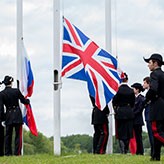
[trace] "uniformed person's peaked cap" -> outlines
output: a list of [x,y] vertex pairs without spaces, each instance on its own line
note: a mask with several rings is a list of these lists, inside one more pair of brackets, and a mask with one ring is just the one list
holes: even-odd
[[11,81],[12,83],[14,79],[13,78],[13,77],[6,75],[8,76],[5,76],[3,81],[1,82],[4,83],[6,85],[10,85],[11,83]]
[[159,53],[155,53],[151,55],[150,58],[145,59],[144,57],[144,61],[148,63],[150,60],[155,60],[159,61],[162,65],[164,65],[164,61],[163,60],[162,55],[158,54]]

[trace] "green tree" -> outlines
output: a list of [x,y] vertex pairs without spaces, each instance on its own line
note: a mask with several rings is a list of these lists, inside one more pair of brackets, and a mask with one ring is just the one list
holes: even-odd
[[53,152],[53,144],[51,140],[46,137],[41,133],[40,134],[39,132],[37,137],[32,135],[28,130],[28,132],[24,130],[24,154],[38,154],[45,153],[52,154]]
[[78,135],[74,135],[63,137],[61,139],[63,143],[69,150],[74,151],[75,147],[78,148],[76,147],[78,143],[80,147],[80,149],[79,151],[83,152],[84,154],[84,152],[91,153],[92,151],[92,137],[88,135],[82,135],[76,134]]
[[[79,134],[75,134],[77,135],[73,135],[62,137],[61,138],[61,153],[65,155],[67,154],[88,153],[92,153],[92,146],[93,140],[91,136],[85,134],[81,135]],[[29,154],[27,155],[34,154],[52,154],[53,152],[53,137],[48,138],[41,133],[39,133],[38,137],[33,136],[29,131],[24,130],[23,134],[24,138],[24,154]],[[143,137],[143,142],[145,154],[149,154],[150,152],[150,146],[148,136],[149,135],[145,132],[144,131],[142,135]],[[114,135],[113,137],[113,153],[120,153],[118,141],[115,137]],[[164,152],[164,148],[162,148],[162,155]]]

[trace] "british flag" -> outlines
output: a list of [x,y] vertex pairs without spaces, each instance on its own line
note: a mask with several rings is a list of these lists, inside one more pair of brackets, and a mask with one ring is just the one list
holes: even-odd
[[66,76],[68,78],[83,80],[87,82],[88,90],[90,95],[95,98],[96,106],[101,110],[108,104],[115,94],[117,92],[120,81],[120,77],[117,68],[118,70],[118,63],[116,58],[114,57],[109,53],[102,49],[95,43],[90,39],[75,26],[68,21],[68,20],[64,18],[64,22],[63,45],[62,68],[62,76]]

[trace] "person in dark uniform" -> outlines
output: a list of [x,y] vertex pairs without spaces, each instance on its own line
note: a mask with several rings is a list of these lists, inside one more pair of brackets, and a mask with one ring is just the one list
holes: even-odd
[[5,76],[4,80],[1,82],[5,84],[5,88],[4,90],[0,92],[0,107],[1,107],[0,111],[4,110],[4,105],[6,108],[6,114],[5,123],[6,127],[5,144],[5,155],[7,156],[12,155],[12,140],[13,128],[15,128],[15,148],[14,155],[21,155],[22,141],[22,135],[21,137],[22,132],[22,128],[23,120],[21,110],[19,106],[19,101],[24,104],[29,104],[29,100],[24,98],[19,89],[15,88],[12,88],[12,86],[13,78],[10,76]]
[[150,160],[160,161],[161,146],[164,144],[164,73],[161,68],[162,65],[164,65],[164,62],[162,56],[159,54],[155,53],[150,56],[150,58],[146,59],[144,57],[145,62],[149,63],[148,64],[148,66],[151,72],[150,77],[150,87],[146,95],[146,102],[149,103],[150,101],[150,120],[152,124],[152,128],[154,139],[154,150],[153,155],[152,155]]
[[[150,119],[150,104],[147,104],[145,105],[145,109],[144,113],[146,125],[149,139],[150,147],[151,148],[150,155],[152,156],[154,151],[153,150],[153,141],[154,143],[153,139],[153,135]],[[150,77],[145,77],[143,80],[143,88],[147,90],[149,90],[150,86]]]
[[143,155],[144,153],[144,151],[142,139],[142,126],[144,125],[142,113],[143,113],[144,106],[144,102],[145,100],[144,96],[140,94],[140,93],[144,91],[144,90],[143,86],[139,83],[134,83],[134,84],[130,86],[133,88],[135,96],[135,104],[133,108],[134,117],[133,126],[136,142],[137,149],[136,150],[136,154],[139,155]]
[[133,121],[134,115],[132,109],[134,105],[135,101],[135,97],[133,89],[130,88],[127,84],[128,81],[128,77],[126,73],[124,73],[124,77],[125,76],[122,80],[123,81],[118,90],[116,94],[113,98],[112,102],[114,111],[115,111],[115,115],[116,131],[116,137],[119,141],[119,144],[120,150],[122,154],[126,154],[128,152],[129,148],[129,142],[132,137],[133,139]]
[[5,114],[3,109],[1,105],[0,110],[0,156],[3,156],[4,154],[4,126]]
[[93,144],[93,153],[96,154],[105,154],[106,152],[106,148],[109,134],[108,121],[109,109],[107,105],[106,106],[102,111],[95,105],[95,101],[94,97],[90,96],[91,101],[93,106],[92,116],[91,125],[92,123],[94,127]]

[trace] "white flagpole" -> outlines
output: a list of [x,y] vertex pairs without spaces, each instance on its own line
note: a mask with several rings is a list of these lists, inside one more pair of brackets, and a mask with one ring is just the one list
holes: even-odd
[[[105,0],[105,34],[106,38],[105,36],[106,40],[106,49],[108,52],[112,52],[112,38],[111,31],[112,33],[111,27],[112,29],[111,22],[111,0]],[[107,147],[107,152],[105,153],[110,154],[114,153],[113,152],[113,140],[112,138],[113,128],[112,115],[109,115],[109,137]],[[111,107],[112,107],[112,105],[108,106]],[[111,108],[110,111],[112,111]]]
[[53,57],[54,64],[53,73],[54,79],[53,83],[54,82],[54,104],[54,155],[60,155],[61,153],[60,137],[61,133],[60,120],[60,109],[61,107],[60,102],[60,98],[61,80],[61,63],[62,45],[62,35],[63,27],[62,20],[61,1],[63,0],[54,0],[53,3],[53,25],[53,53],[54,59]]
[[[22,63],[21,65],[22,57],[22,50],[23,34],[23,0],[17,0],[17,87],[20,88],[20,85],[19,87],[21,80],[21,75],[22,67],[21,69]],[[23,154],[23,128],[22,130],[22,156]]]
[[22,47],[23,31],[23,22],[22,24],[23,20],[23,16],[22,12],[23,4],[22,0],[17,0],[17,80],[20,80],[21,76],[21,70],[23,69],[20,69],[21,63],[22,54],[21,56],[22,53]]

